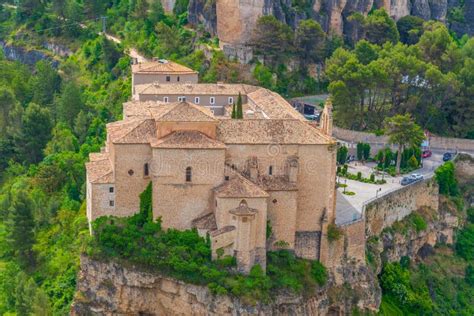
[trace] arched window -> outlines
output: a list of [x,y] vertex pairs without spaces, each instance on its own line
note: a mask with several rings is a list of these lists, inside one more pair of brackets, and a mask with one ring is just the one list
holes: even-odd
[[273,166],[269,166],[269,172],[268,170],[269,175],[272,175],[273,173]]
[[146,163],[144,165],[144,176],[149,176],[149,165],[150,164]]
[[186,182],[191,182],[192,180],[192,169],[191,167],[187,167],[186,170]]

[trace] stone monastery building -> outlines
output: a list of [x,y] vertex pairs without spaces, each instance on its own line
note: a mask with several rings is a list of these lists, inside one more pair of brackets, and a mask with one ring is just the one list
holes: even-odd
[[[224,254],[236,256],[239,270],[247,273],[254,264],[266,265],[266,251],[279,248],[291,249],[300,257],[319,260],[324,263],[328,260],[327,225],[334,222],[335,212],[336,142],[331,136],[332,122],[330,103],[326,105],[319,127],[312,125],[279,95],[263,88],[240,84],[197,84],[197,73],[185,67],[163,60],[133,66],[133,100],[124,104],[123,120],[108,124],[106,146],[98,153],[92,153],[87,164],[87,215],[90,222],[101,216],[130,216],[139,210],[139,196],[152,181],[153,217],[161,218],[163,228],[190,229],[195,227],[202,236],[209,234],[214,257]],[[240,93],[243,101],[243,119],[231,119],[230,112]],[[272,235],[267,239],[267,225],[271,226]],[[189,77],[183,83],[183,74]]]

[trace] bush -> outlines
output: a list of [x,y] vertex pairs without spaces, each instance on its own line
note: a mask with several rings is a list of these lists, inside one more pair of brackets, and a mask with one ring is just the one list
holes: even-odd
[[474,224],[468,224],[464,229],[458,232],[457,237],[456,245],[455,246],[457,254],[467,260],[474,260]]
[[471,264],[469,264],[466,268],[465,272],[465,276],[466,284],[467,282],[470,286],[474,287],[474,266]]
[[467,209],[467,220],[472,223],[474,224],[474,207],[471,207]]
[[439,167],[435,171],[435,176],[439,186],[439,191],[441,194],[453,196],[457,196],[459,193],[457,182],[455,175],[455,167],[454,162],[450,161],[445,163]]
[[357,193],[350,191],[346,191],[348,190],[344,191],[343,190],[343,194],[350,196],[353,196]]
[[357,180],[361,180],[362,178],[362,174],[363,173],[359,172],[357,174]]
[[371,182],[375,182],[375,175],[373,174],[370,175],[370,180]]
[[334,224],[329,224],[328,227],[328,233],[327,231],[329,241],[335,241],[339,239],[342,236],[343,232]]

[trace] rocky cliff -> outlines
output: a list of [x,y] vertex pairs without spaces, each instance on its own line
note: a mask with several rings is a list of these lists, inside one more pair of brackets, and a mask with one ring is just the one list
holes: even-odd
[[460,34],[466,33],[474,35],[474,1],[450,0],[320,0],[303,0],[297,1],[283,0],[190,0],[189,7],[189,21],[194,24],[203,23],[208,31],[212,34],[218,34],[220,40],[229,45],[241,45],[247,43],[258,18],[263,15],[273,15],[281,21],[286,23],[294,28],[300,20],[312,18],[318,21],[327,32],[334,32],[338,34],[349,33],[351,28],[350,16],[356,12],[366,15],[374,8],[385,8],[390,15],[397,20],[403,16],[410,15],[418,16],[426,20],[438,20],[449,24],[454,31]]
[[[375,304],[380,301],[380,291],[372,286],[375,280],[373,274],[365,267],[352,266],[344,271],[347,276],[347,282],[345,286],[337,286],[331,281],[315,295],[310,296],[282,293],[275,295],[272,304],[247,305],[236,297],[213,295],[206,287],[189,284],[139,269],[114,262],[97,261],[83,255],[81,259],[81,269],[78,281],[78,291],[71,309],[71,315],[211,315],[318,315],[345,314],[357,306],[361,308],[369,306],[376,308]],[[353,283],[354,287],[346,285]]]

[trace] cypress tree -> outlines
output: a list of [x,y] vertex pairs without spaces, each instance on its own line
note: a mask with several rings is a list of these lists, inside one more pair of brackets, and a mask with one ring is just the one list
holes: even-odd
[[21,265],[25,267],[31,266],[34,262],[34,254],[32,248],[34,241],[34,221],[31,208],[32,202],[28,197],[26,193],[20,190],[13,198],[9,210],[9,219],[7,227],[8,234],[7,236],[10,248],[12,249]]
[[231,118],[234,119],[236,118],[236,106],[234,102],[232,108]]
[[237,101],[236,118],[241,119],[243,118],[242,100],[242,98],[240,92],[239,93]]

